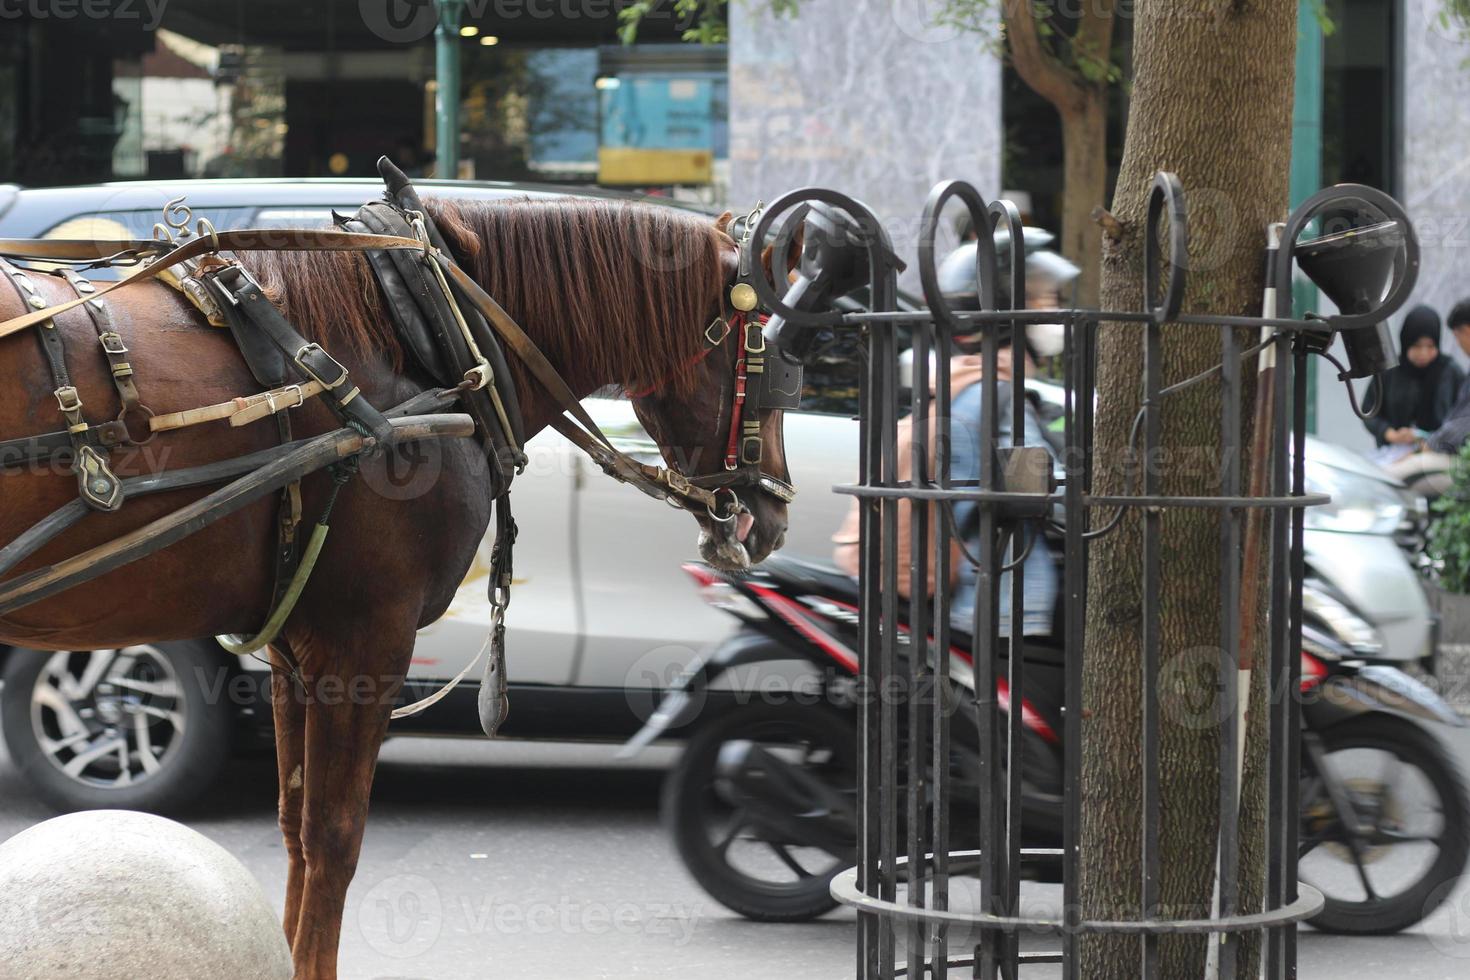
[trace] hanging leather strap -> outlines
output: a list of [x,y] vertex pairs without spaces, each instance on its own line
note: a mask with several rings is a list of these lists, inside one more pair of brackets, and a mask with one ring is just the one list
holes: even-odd
[[[143,405],[134,378],[135,372],[128,358],[129,351],[120,335],[115,331],[109,308],[99,300],[92,300],[84,305],[96,330],[101,348],[109,366],[114,385],[122,407],[118,420],[124,421],[132,414],[151,416],[151,412]],[[64,268],[58,271],[81,299],[88,299],[97,291],[95,285],[74,270]]]

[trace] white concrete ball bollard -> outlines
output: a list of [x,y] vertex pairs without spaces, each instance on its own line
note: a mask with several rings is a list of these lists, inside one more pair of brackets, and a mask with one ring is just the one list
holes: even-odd
[[290,980],[293,971],[281,923],[252,875],[238,860],[203,835],[166,818],[129,811],[104,810],[74,813],[45,821],[0,843],[0,974],[8,980],[103,980],[128,977],[155,980]]

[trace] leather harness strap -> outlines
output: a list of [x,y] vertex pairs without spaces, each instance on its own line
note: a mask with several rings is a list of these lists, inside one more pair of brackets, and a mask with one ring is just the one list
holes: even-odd
[[[96,330],[101,348],[108,363],[115,388],[122,404],[118,420],[125,423],[130,415],[151,416],[151,412],[143,404],[134,379],[134,370],[127,358],[129,352],[121,336],[114,328],[109,308],[98,299],[84,304]],[[74,270],[64,268],[58,271],[80,298],[88,298],[97,291],[95,285]]]
[[[54,394],[60,411],[67,424],[66,433],[73,452],[72,469],[77,480],[79,495],[91,508],[102,511],[116,511],[123,503],[122,482],[113,474],[106,459],[95,447],[88,435],[91,428],[83,416],[83,402],[69,375],[66,363],[64,342],[53,318],[47,316],[37,334],[55,385]],[[23,302],[37,311],[47,312],[48,303],[24,272],[0,260],[0,266]]]
[[[320,230],[287,230],[274,229],[224,231],[178,244],[151,242],[156,260],[99,289],[92,298],[99,299],[117,289],[156,278],[164,271],[189,260],[220,251],[316,251],[423,250],[423,245],[415,239],[395,236],[379,236]],[[0,256],[57,260],[59,253],[55,245],[78,244],[82,256],[104,255],[135,250],[136,241],[110,241],[67,243],[56,241],[30,243],[39,246],[51,246],[38,251],[31,250],[26,242],[0,241]],[[33,311],[0,324],[0,339],[13,334],[81,305],[85,300],[77,299],[55,306],[49,314]]]

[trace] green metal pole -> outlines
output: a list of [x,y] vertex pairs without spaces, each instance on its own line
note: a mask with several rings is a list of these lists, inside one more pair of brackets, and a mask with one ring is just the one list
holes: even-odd
[[[1293,209],[1320,189],[1322,184],[1322,158],[1324,35],[1315,0],[1300,0],[1299,5],[1295,82],[1295,101],[1290,182],[1290,201]],[[1312,284],[1299,277],[1293,283],[1293,314],[1299,316],[1318,305],[1317,291]],[[1316,433],[1317,359],[1312,357],[1308,362],[1307,430]]]
[[459,151],[460,79],[460,29],[465,0],[436,0],[438,11],[438,22],[436,30],[436,176],[442,179],[455,179],[458,174]]

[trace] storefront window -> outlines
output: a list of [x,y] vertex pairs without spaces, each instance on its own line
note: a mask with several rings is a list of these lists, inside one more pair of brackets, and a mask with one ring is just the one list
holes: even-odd
[[1397,178],[1394,159],[1396,90],[1394,66],[1398,43],[1395,28],[1395,4],[1390,0],[1329,0],[1326,9],[1334,28],[1324,41],[1323,113],[1323,186],[1344,182],[1360,183],[1391,191]]

